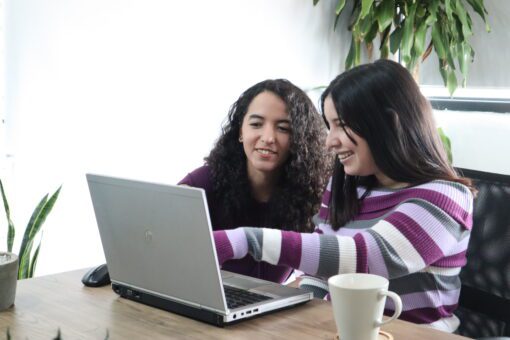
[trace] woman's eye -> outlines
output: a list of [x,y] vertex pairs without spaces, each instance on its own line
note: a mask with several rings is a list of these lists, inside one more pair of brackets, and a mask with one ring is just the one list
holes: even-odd
[[278,129],[283,132],[290,132],[291,130],[291,128],[286,126],[279,126]]
[[262,123],[257,122],[253,122],[249,124],[251,126],[255,128],[261,127],[262,125]]

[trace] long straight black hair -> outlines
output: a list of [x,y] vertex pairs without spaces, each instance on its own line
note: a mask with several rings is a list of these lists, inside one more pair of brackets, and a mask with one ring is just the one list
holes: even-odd
[[[435,124],[430,103],[422,94],[417,84],[407,70],[398,63],[388,60],[379,60],[373,63],[358,66],[337,76],[330,84],[321,96],[321,106],[324,118],[324,102],[327,97],[331,97],[339,117],[352,131],[367,141],[376,165],[380,171],[393,180],[414,185],[438,179],[459,182],[473,189],[469,179],[460,177],[449,163]],[[330,220],[332,227],[336,230],[355,217],[359,211],[360,199],[357,193],[357,186],[367,186],[367,193],[378,184],[374,175],[365,177],[347,175],[342,165],[336,157],[332,182],[332,199],[330,207]],[[354,141],[346,130],[350,139]]]

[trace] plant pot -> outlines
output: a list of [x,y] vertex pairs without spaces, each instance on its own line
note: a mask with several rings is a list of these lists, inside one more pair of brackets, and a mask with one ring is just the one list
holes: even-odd
[[14,304],[16,289],[18,269],[18,257],[16,254],[5,252],[0,252],[0,312],[10,307]]

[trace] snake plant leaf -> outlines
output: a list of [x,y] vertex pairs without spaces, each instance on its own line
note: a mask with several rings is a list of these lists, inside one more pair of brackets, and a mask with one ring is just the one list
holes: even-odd
[[370,12],[371,14],[371,8],[374,2],[374,0],[362,0],[362,6],[360,18],[365,18]]
[[46,219],[47,216],[51,211],[59,195],[61,189],[61,185],[48,200],[48,195],[45,195],[34,211],[30,220],[25,230],[25,232],[20,250],[20,268],[18,278],[21,274],[25,278],[27,277],[29,269],[30,261],[29,259],[34,238],[41,228]]
[[403,25],[403,34],[401,44],[401,56],[403,61],[406,65],[410,63],[411,59],[411,50],[413,42],[414,32],[414,26],[416,10],[418,3],[417,1],[410,6],[408,14]]
[[376,15],[378,26],[379,32],[383,32],[386,28],[390,26],[392,22],[395,15],[395,0],[382,0],[378,7],[377,6]]
[[39,253],[41,245],[42,242],[40,241],[35,251],[31,261],[28,274],[28,278],[32,278],[35,272],[35,268],[37,263]]
[[[40,201],[34,210],[27,226],[25,230],[19,252],[20,262],[26,251],[30,241],[31,229],[34,225],[44,206],[47,203],[48,195],[47,193]],[[21,268],[21,263],[20,266]]]
[[340,15],[345,6],[346,2],[346,0],[338,0],[335,10],[335,14],[338,16]]
[[10,216],[10,210],[8,202],[2,181],[0,179],[0,189],[3,201],[5,213],[8,225],[7,242],[7,250],[8,252],[12,252],[13,243],[14,243],[15,232],[15,228]]
[[18,279],[24,279],[29,277],[28,275],[29,273],[31,258],[30,258],[32,250],[33,242],[33,240],[29,240],[26,246],[24,254],[20,257],[19,256],[19,260]]

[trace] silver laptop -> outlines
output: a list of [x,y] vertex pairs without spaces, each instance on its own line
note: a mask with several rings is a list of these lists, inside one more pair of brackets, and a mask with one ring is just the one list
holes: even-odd
[[87,179],[106,260],[114,291],[123,297],[220,326],[306,302],[313,298],[313,294],[303,290],[220,270],[215,249],[205,192],[201,189],[182,186],[166,185],[88,174]]

